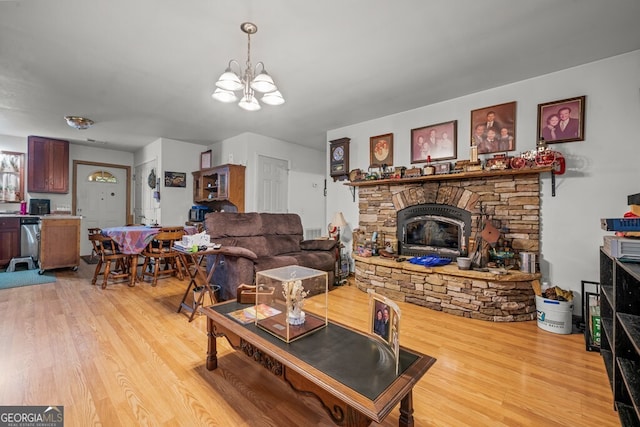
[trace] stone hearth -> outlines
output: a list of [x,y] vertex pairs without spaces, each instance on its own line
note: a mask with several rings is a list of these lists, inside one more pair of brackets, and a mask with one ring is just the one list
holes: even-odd
[[455,315],[489,321],[511,322],[532,320],[536,318],[535,299],[531,281],[539,278],[539,274],[528,274],[517,271],[504,275],[483,272],[459,270],[455,264],[439,267],[428,268],[406,262],[398,263],[392,259],[379,257],[365,257],[354,256],[356,263],[356,286],[361,290],[373,289],[378,293],[394,300],[407,302]]

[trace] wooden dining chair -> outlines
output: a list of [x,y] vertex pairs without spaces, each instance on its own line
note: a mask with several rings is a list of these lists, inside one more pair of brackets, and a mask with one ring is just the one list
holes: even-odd
[[182,281],[184,277],[183,272],[184,267],[181,262],[179,254],[173,246],[174,242],[182,239],[184,232],[183,227],[162,227],[160,231],[146,247],[143,251],[144,261],[142,268],[142,278],[148,277],[152,277],[152,287],[157,285],[158,276],[164,277],[169,274],[177,276]]
[[101,234],[102,228],[88,228],[88,238],[92,245],[91,260],[97,259],[97,261],[92,281],[92,285],[95,285],[98,275],[102,274],[102,268],[103,264],[101,254],[101,243],[99,239],[93,236]]
[[96,228],[88,228],[88,232],[89,240],[90,240],[92,244],[92,248],[91,259],[99,258],[98,252],[96,246],[100,243],[96,241],[91,239],[91,235],[97,234],[101,234],[102,230],[103,229],[99,228],[95,227]]
[[92,280],[92,285],[95,285],[99,276],[103,277],[101,285],[102,289],[105,289],[110,278],[115,281],[121,281],[125,279],[130,279],[130,255],[124,254],[119,251],[115,242],[110,238],[101,234],[100,229],[89,229],[89,239],[92,243],[93,249],[98,256],[98,262],[96,266]]

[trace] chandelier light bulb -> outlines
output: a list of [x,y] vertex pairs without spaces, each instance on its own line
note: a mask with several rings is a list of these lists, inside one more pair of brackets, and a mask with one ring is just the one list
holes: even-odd
[[275,106],[283,104],[285,101],[282,95],[279,90],[275,90],[275,91],[264,94],[262,98],[261,97],[262,102],[263,102],[268,105]]
[[261,73],[256,76],[251,83],[251,88],[260,92],[265,93],[272,92],[278,89],[277,88],[273,80],[269,74],[263,69]]
[[228,103],[234,102],[238,99],[234,91],[217,88],[216,89],[212,95],[212,99],[213,98],[221,102]]
[[241,80],[237,74],[231,70],[231,67],[229,66],[216,82],[216,86],[219,88],[230,91],[234,91],[241,90],[244,86]]
[[257,100],[254,96],[250,95],[245,95],[240,101],[238,105],[243,109],[247,111],[256,111],[261,109],[261,107]]

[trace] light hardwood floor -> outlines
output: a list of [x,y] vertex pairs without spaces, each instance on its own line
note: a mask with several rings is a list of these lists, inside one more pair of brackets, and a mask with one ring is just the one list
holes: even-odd
[[[131,289],[124,284],[111,285],[105,290],[90,285],[92,267],[83,262],[78,272],[59,270],[57,283],[0,290],[0,405],[64,405],[66,426],[329,426],[334,424],[313,397],[299,396],[265,370],[229,347],[227,340],[218,339],[219,369],[208,372],[204,366],[207,342],[205,317],[199,316],[190,324],[176,309],[188,282],[175,279],[160,280],[156,289],[144,282]],[[437,358],[436,363],[413,390],[416,426],[620,426],[612,405],[612,396],[600,354],[585,351],[582,335],[555,335],[539,329],[535,323],[492,323],[461,318],[402,303],[401,344]],[[362,330],[367,329],[367,296],[352,286],[344,286],[329,293],[330,318]],[[397,407],[381,425],[398,426]]]

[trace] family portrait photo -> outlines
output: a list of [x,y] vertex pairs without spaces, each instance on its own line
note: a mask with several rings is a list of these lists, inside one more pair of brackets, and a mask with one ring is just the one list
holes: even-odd
[[507,103],[483,108],[471,111],[471,146],[478,146],[478,154],[484,154],[511,151],[515,151],[515,130],[516,102]]
[[388,341],[389,337],[389,332],[391,327],[390,318],[390,313],[388,305],[381,301],[376,299],[375,302],[375,306],[373,324],[373,332],[377,335],[384,339],[382,340]]
[[396,369],[398,373],[399,363],[399,345],[400,323],[401,312],[397,304],[393,301],[381,295],[377,294],[372,289],[368,289],[370,313],[370,334],[379,337],[389,348],[393,353],[395,359]]
[[538,105],[538,138],[543,139],[548,143],[554,143],[576,141],[584,141],[585,96],[579,97],[545,103]]
[[419,128],[412,129],[411,134],[411,163],[422,163],[430,161],[447,160],[457,158],[457,120],[427,126]]

